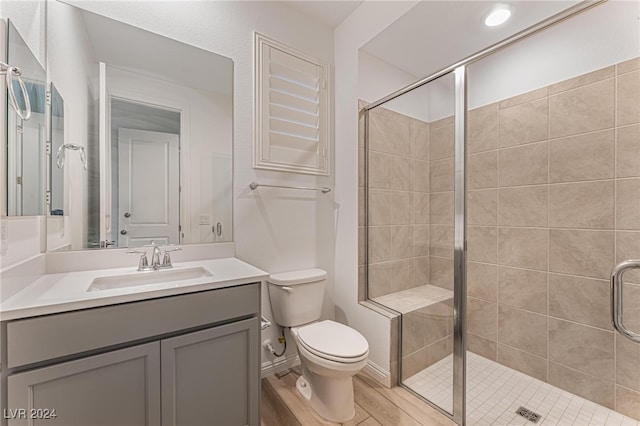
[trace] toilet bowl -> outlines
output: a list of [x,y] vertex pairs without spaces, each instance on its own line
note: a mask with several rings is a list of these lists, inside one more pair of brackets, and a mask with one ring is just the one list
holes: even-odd
[[336,422],[345,422],[353,418],[355,411],[352,377],[360,371],[366,364],[368,353],[368,345],[363,336],[352,328],[336,322],[327,320],[291,329],[296,342],[301,363],[303,374],[296,382],[297,389],[319,415],[328,420]]
[[334,422],[346,422],[353,418],[355,411],[353,392],[353,378],[366,364],[369,350],[367,341],[359,332],[345,325],[329,320],[319,321],[324,292],[326,273],[318,268],[271,275],[267,281],[275,322],[284,327],[291,327],[291,334],[296,344],[302,368],[302,374],[295,383],[298,391],[321,417]]

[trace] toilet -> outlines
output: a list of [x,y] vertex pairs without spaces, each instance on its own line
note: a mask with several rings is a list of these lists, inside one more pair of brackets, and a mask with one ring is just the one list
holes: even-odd
[[367,341],[359,332],[345,325],[329,320],[317,321],[320,319],[327,273],[319,268],[273,274],[268,279],[268,289],[275,322],[283,327],[289,327],[296,344],[302,367],[302,374],[296,382],[296,388],[318,414],[326,420],[342,423],[351,420],[355,414],[352,377],[365,366],[369,350]]

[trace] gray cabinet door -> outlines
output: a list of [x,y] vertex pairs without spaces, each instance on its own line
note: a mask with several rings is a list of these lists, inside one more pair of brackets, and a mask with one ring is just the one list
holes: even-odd
[[226,426],[259,425],[259,345],[258,318],[252,318],[168,339],[161,341],[162,373],[162,414],[163,426]]
[[[69,426],[155,426],[160,424],[160,352],[159,343],[155,342],[124,349],[13,375],[8,377],[8,407],[16,418],[8,421],[10,426],[24,425]],[[31,415],[39,415],[55,409],[56,419],[28,420]],[[26,409],[26,415],[22,416],[18,409]],[[46,411],[38,412],[30,409],[41,409]]]

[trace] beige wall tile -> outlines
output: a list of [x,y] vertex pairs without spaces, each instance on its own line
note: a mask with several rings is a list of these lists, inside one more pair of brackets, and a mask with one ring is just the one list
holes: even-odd
[[614,65],[578,76],[549,86],[549,91],[550,95],[555,94],[582,86],[611,78],[615,76],[615,67]]
[[469,297],[467,305],[467,328],[469,332],[493,341],[497,341],[497,304],[495,303]]
[[467,229],[467,259],[471,261],[497,264],[497,227],[485,227],[469,226]]
[[496,361],[497,359],[497,344],[495,341],[487,339],[469,332],[468,331],[467,338],[468,350],[479,355],[491,360]]
[[429,256],[429,225],[415,225],[413,228],[413,256]]
[[421,350],[407,355],[403,354],[402,363],[402,380],[405,380],[410,377],[427,367],[426,358],[426,350]]
[[[403,314],[402,325],[402,352],[404,356],[412,353],[425,347],[425,339],[427,335],[427,327],[426,316],[419,310]],[[446,336],[446,325],[440,323],[440,327],[434,327],[428,331],[441,335],[440,339]]]
[[453,259],[453,244],[454,230],[453,226],[445,225],[430,225],[429,230],[429,255]]
[[556,138],[610,128],[614,126],[614,78],[587,85],[555,95],[550,96],[550,138]]
[[364,167],[365,163],[365,157],[364,149],[360,148],[358,150],[358,184],[359,188],[364,187],[365,179]]
[[617,188],[616,201],[616,228],[628,230],[640,230],[640,178],[630,178],[616,181]]
[[412,146],[413,158],[420,160],[427,161],[429,160],[429,127],[426,123],[420,126],[412,125],[410,127],[410,135]]
[[414,222],[417,224],[429,224],[429,197],[430,197],[428,193],[414,192]]
[[498,300],[500,304],[508,305],[517,308],[543,314],[547,314],[547,272],[503,267],[498,267]]
[[374,263],[379,263],[391,260],[391,226],[369,226],[369,262]]
[[468,119],[474,119],[489,113],[494,113],[498,111],[499,103],[495,101],[495,103],[484,105],[480,107],[475,108],[468,111]]
[[454,124],[454,118],[456,118],[452,115],[447,117],[434,121],[430,123],[430,128],[436,129],[448,126],[453,126]]
[[640,285],[625,282],[623,290],[624,295],[623,300],[624,323],[629,329],[637,333],[640,333]]
[[411,150],[410,125],[407,117],[381,108],[370,111],[369,126],[369,149],[390,154],[409,156],[411,155]]
[[453,159],[443,159],[445,160],[430,161],[429,180],[430,188],[430,192],[434,192],[453,191],[454,179]]
[[617,161],[617,177],[636,177],[640,176],[640,125],[631,125],[633,126],[622,127],[617,129],[617,151],[616,155]]
[[622,126],[640,122],[640,71],[633,72],[618,76],[617,81],[617,125]]
[[425,161],[414,160],[412,168],[413,168],[413,178],[412,187],[414,191],[419,192],[429,192],[429,163]]
[[547,358],[536,356],[505,345],[499,345],[497,359],[499,363],[524,373],[539,380],[546,382],[547,378]]
[[392,185],[392,165],[394,157],[389,154],[373,151],[369,151],[369,165],[368,180],[369,188],[386,189],[390,189]]
[[365,220],[365,213],[364,188],[359,188],[358,191],[358,226],[364,226]]
[[549,106],[547,97],[537,100],[502,109],[499,111],[499,139],[501,147],[507,147],[545,140],[548,138],[548,114]]
[[454,157],[454,129],[453,125],[449,125],[442,127],[436,127],[432,125],[430,128],[430,134],[429,138],[430,144],[429,157],[430,161]]
[[[389,259],[403,259],[412,258],[414,255],[414,226],[391,226],[388,227],[390,235],[390,242]],[[424,239],[424,235],[421,234],[422,228],[426,228],[426,226],[416,227],[416,236],[421,239]],[[428,238],[428,233],[426,237]]]
[[640,70],[640,58],[634,58],[623,62],[622,62],[616,65],[617,70],[617,74],[619,75],[634,71]]
[[498,228],[498,264],[506,266],[512,266],[543,271],[547,269],[548,230],[544,229],[512,228]]
[[393,191],[391,198],[391,223],[397,225],[408,225],[413,223],[413,193],[409,192],[405,192]]
[[492,150],[498,148],[498,116],[497,109],[494,110],[485,114],[479,114],[472,117],[469,113],[468,124],[468,153],[474,153]]
[[616,386],[616,410],[621,413],[640,421],[640,392],[625,388],[621,386]]
[[389,191],[375,190],[371,189],[369,192],[369,225],[372,226],[389,225],[392,221],[391,206],[392,208],[392,193]]
[[614,333],[562,320],[549,318],[549,360],[576,369],[600,378],[613,381],[615,377],[614,364],[615,360],[614,347]]
[[609,281],[563,275],[549,274],[549,315],[605,329],[611,330],[610,301]]
[[499,109],[503,109],[511,107],[517,105],[530,102],[539,99],[544,98],[548,96],[548,87],[544,87],[539,89],[538,89],[515,96],[499,102]]
[[549,185],[549,227],[608,229],[613,229],[614,223],[614,181],[600,181]]
[[497,265],[472,262],[467,262],[467,296],[489,301],[497,302],[498,288],[498,269]]
[[614,409],[614,385],[613,381],[607,381],[549,361],[549,383],[560,388],[609,408]]
[[604,279],[608,279],[610,270],[613,264],[613,244],[614,236],[612,231],[571,230],[560,230],[550,229],[549,234],[549,270],[553,272]]
[[369,265],[369,284],[368,282],[369,297],[374,298],[391,293],[395,291],[392,285],[392,262],[386,262],[384,263],[375,263]]
[[412,259],[404,259],[391,262],[392,266],[391,270],[392,276],[392,287],[394,290],[394,292],[405,290],[414,287],[413,264]]
[[417,288],[417,286],[427,285],[429,282],[429,258],[426,256],[422,257],[416,257],[413,259],[414,273],[414,284]]
[[507,345],[534,355],[546,357],[547,353],[547,318],[546,316],[512,308],[502,305],[498,305],[498,343]]
[[453,290],[453,260],[437,257],[430,256],[429,261],[429,266],[430,284],[451,290]]
[[590,133],[553,140],[549,142],[549,179],[551,183],[568,182],[588,180],[607,179],[614,177],[614,133],[612,129],[593,133]]
[[391,188],[397,190],[408,191],[413,190],[413,161],[409,158],[393,156],[391,159]]
[[548,188],[546,184],[542,186],[533,186],[506,188],[500,188],[498,196],[499,212],[498,224],[504,226],[546,227],[548,223]]
[[364,251],[365,243],[365,231],[364,227],[360,226],[358,228],[358,265],[364,265],[365,261],[365,249]]
[[358,302],[363,301],[366,299],[365,294],[366,294],[365,283],[365,267],[363,266],[359,266],[358,269]]
[[473,154],[468,157],[467,174],[467,179],[468,189],[473,190],[473,189],[496,188],[498,181],[498,151],[495,150],[476,154]]
[[499,150],[499,183],[501,187],[508,186],[534,185],[547,183],[548,179],[548,142],[542,142],[519,147]]
[[488,226],[497,224],[497,206],[498,190],[494,189],[489,189],[485,190],[480,190],[468,191],[467,196],[467,223],[470,225],[483,225]]
[[640,365],[640,345],[617,333],[615,337],[616,343],[616,383],[625,387],[640,391],[640,368],[637,367]]
[[[616,257],[615,262],[616,264],[624,260],[631,259],[636,259],[640,258],[640,232],[620,231],[616,233]],[[625,272],[623,278],[625,282],[640,283],[640,270],[634,269]]]
[[448,192],[434,193],[429,194],[430,219],[430,223],[435,224],[448,224],[453,225],[454,221],[454,204],[453,191]]

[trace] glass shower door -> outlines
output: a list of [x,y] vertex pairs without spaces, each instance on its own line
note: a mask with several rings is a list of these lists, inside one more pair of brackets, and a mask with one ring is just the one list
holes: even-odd
[[368,136],[365,153],[367,162],[366,185],[368,205],[367,214],[366,239],[368,243],[368,298],[399,313],[401,328],[399,346],[400,383],[449,415],[454,413],[454,201],[455,80],[452,72],[370,110],[368,114]]

